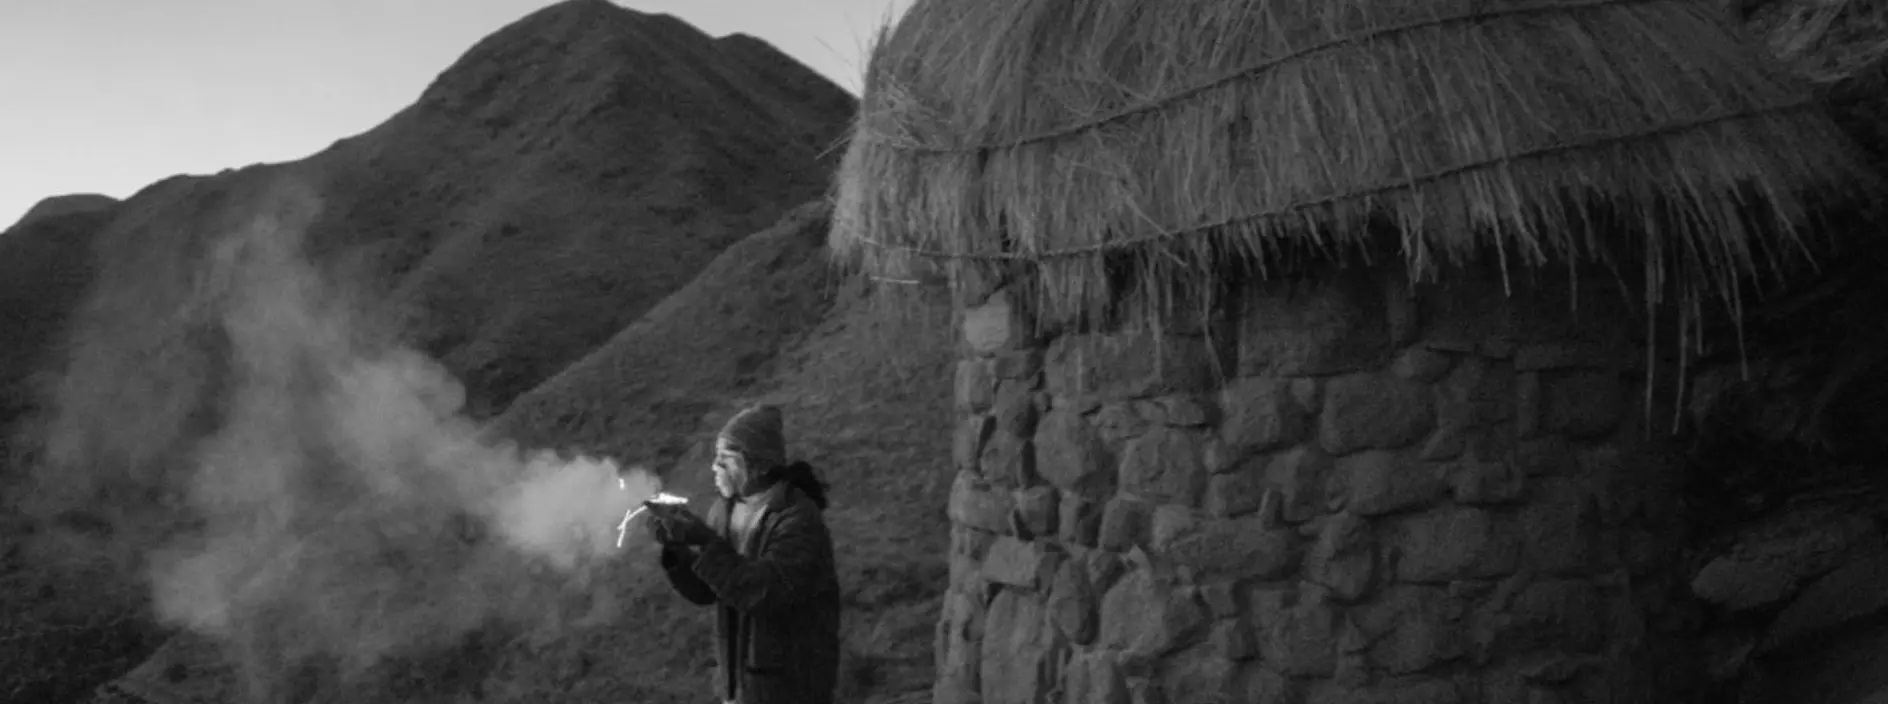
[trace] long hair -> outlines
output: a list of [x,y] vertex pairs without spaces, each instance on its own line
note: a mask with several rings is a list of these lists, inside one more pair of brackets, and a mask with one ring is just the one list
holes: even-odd
[[775,471],[776,481],[784,481],[807,495],[819,509],[824,510],[828,507],[827,484],[819,479],[813,468],[806,461],[795,461]]

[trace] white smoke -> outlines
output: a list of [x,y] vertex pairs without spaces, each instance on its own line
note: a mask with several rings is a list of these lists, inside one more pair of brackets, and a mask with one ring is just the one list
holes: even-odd
[[[320,207],[313,193],[290,183],[256,217],[214,237],[207,257],[188,272],[173,326],[198,316],[226,339],[221,365],[202,363],[201,341],[156,324],[111,325],[111,312],[94,303],[93,323],[75,339],[72,375],[93,374],[62,383],[51,445],[65,460],[64,472],[93,472],[88,488],[158,476],[181,496],[191,529],[171,534],[147,560],[156,607],[166,621],[232,642],[255,679],[277,678],[279,669],[315,654],[336,657],[353,673],[402,651],[444,644],[492,619],[527,618],[544,608],[543,565],[566,584],[581,583],[592,566],[616,552],[616,526],[625,511],[661,489],[657,477],[638,468],[622,472],[613,460],[524,451],[490,440],[461,411],[465,390],[441,365],[411,349],[375,339],[356,324],[359,308],[302,256],[302,234]],[[212,424],[199,428],[145,414],[185,412],[175,402],[142,404],[139,397],[165,388],[214,407]],[[130,300],[180,282],[107,281],[99,300]],[[188,471],[154,471],[125,457],[153,464],[172,457]]]

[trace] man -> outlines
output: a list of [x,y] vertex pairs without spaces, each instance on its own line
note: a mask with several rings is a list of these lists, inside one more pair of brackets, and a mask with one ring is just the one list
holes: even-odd
[[715,605],[719,697],[728,704],[830,704],[834,697],[839,661],[840,597],[830,534],[824,521],[825,487],[804,462],[787,463],[780,409],[765,405],[743,410],[728,422],[717,438],[713,471],[720,498],[710,507],[706,521],[682,507],[652,507],[649,528],[663,547],[661,563],[677,592],[696,605]]

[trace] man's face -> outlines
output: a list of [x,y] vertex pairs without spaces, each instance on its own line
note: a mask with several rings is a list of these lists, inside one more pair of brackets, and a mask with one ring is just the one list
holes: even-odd
[[715,484],[722,495],[728,497],[737,496],[744,482],[746,474],[746,463],[742,455],[730,447],[726,439],[717,439],[713,467]]

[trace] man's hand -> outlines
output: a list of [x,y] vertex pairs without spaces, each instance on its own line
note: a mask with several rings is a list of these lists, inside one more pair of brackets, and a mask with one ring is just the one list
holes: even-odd
[[665,545],[700,546],[713,541],[717,537],[712,528],[692,512],[683,507],[651,504],[649,510],[651,517],[649,524],[656,540]]

